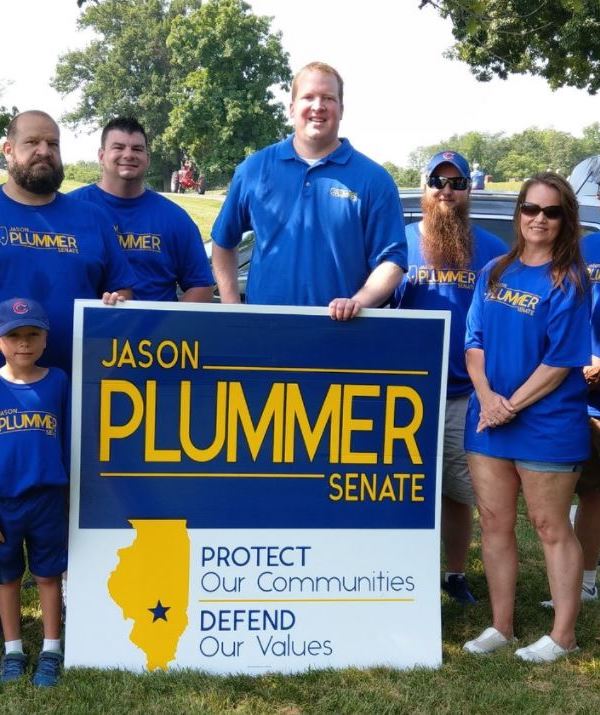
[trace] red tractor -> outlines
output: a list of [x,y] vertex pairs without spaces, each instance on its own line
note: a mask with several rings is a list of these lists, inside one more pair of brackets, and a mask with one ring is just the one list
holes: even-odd
[[184,193],[188,190],[196,191],[198,194],[203,195],[206,189],[206,182],[204,174],[199,174],[196,180],[193,164],[190,160],[186,160],[180,169],[173,172],[171,178],[171,191],[174,193]]

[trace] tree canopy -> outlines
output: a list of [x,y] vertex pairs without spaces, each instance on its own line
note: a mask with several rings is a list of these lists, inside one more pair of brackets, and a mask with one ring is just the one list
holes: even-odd
[[593,0],[421,0],[420,7],[430,6],[438,11],[442,16],[451,20],[456,41],[449,53],[450,57],[466,62],[478,80],[487,81],[495,76],[505,79],[512,73],[528,73],[544,77],[552,88],[571,86],[583,89],[594,95],[600,88],[600,1]]
[[[0,105],[0,137],[5,136],[5,131],[9,123],[14,116],[18,113],[18,109],[14,106],[10,109],[3,105]],[[6,81],[0,80],[0,98],[7,83]]]
[[280,33],[270,33],[271,18],[252,15],[250,6],[241,0],[102,0],[84,4],[78,27],[92,29],[97,37],[84,49],[68,52],[60,57],[52,84],[63,96],[79,90],[80,98],[74,110],[64,115],[63,120],[72,127],[100,127],[117,114],[135,116],[145,126],[154,155],[153,166],[164,178],[185,154],[213,179],[226,177],[245,155],[279,138],[286,128],[283,106],[275,101],[270,88],[277,85],[287,90],[291,76],[287,53],[283,50]]

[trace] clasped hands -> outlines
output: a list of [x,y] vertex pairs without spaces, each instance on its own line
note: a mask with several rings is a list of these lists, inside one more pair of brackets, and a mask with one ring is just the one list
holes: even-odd
[[515,408],[508,399],[499,394],[491,391],[485,399],[480,399],[480,411],[479,420],[476,431],[480,432],[487,428],[494,428],[506,424],[516,417],[517,412]]

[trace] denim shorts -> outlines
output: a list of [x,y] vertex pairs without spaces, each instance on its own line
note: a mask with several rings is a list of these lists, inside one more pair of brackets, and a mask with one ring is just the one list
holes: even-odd
[[0,543],[0,584],[10,583],[22,577],[25,570],[25,561],[24,546],[26,546],[29,569],[34,576],[47,577],[59,576],[67,568],[67,554],[68,528],[66,492],[65,487],[46,487],[31,490],[18,497],[0,498],[0,529],[5,539],[4,543]]
[[571,473],[581,472],[583,468],[583,462],[573,463],[562,463],[541,461],[519,460],[514,460],[515,467],[520,467],[531,471],[540,472]]

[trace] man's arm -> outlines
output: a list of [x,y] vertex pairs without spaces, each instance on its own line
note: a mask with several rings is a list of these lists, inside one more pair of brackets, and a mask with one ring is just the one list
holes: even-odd
[[238,254],[237,247],[233,248],[223,248],[213,241],[212,250],[212,262],[213,272],[216,279],[220,297],[222,303],[241,303],[238,281]]
[[393,294],[403,277],[403,271],[401,267],[390,261],[382,261],[371,273],[364,284],[355,295],[350,298],[334,298],[329,305],[329,313],[331,318],[335,320],[348,320],[354,318],[362,308],[378,307]]
[[212,286],[199,286],[190,288],[181,295],[179,299],[180,302],[212,302],[213,290]]

